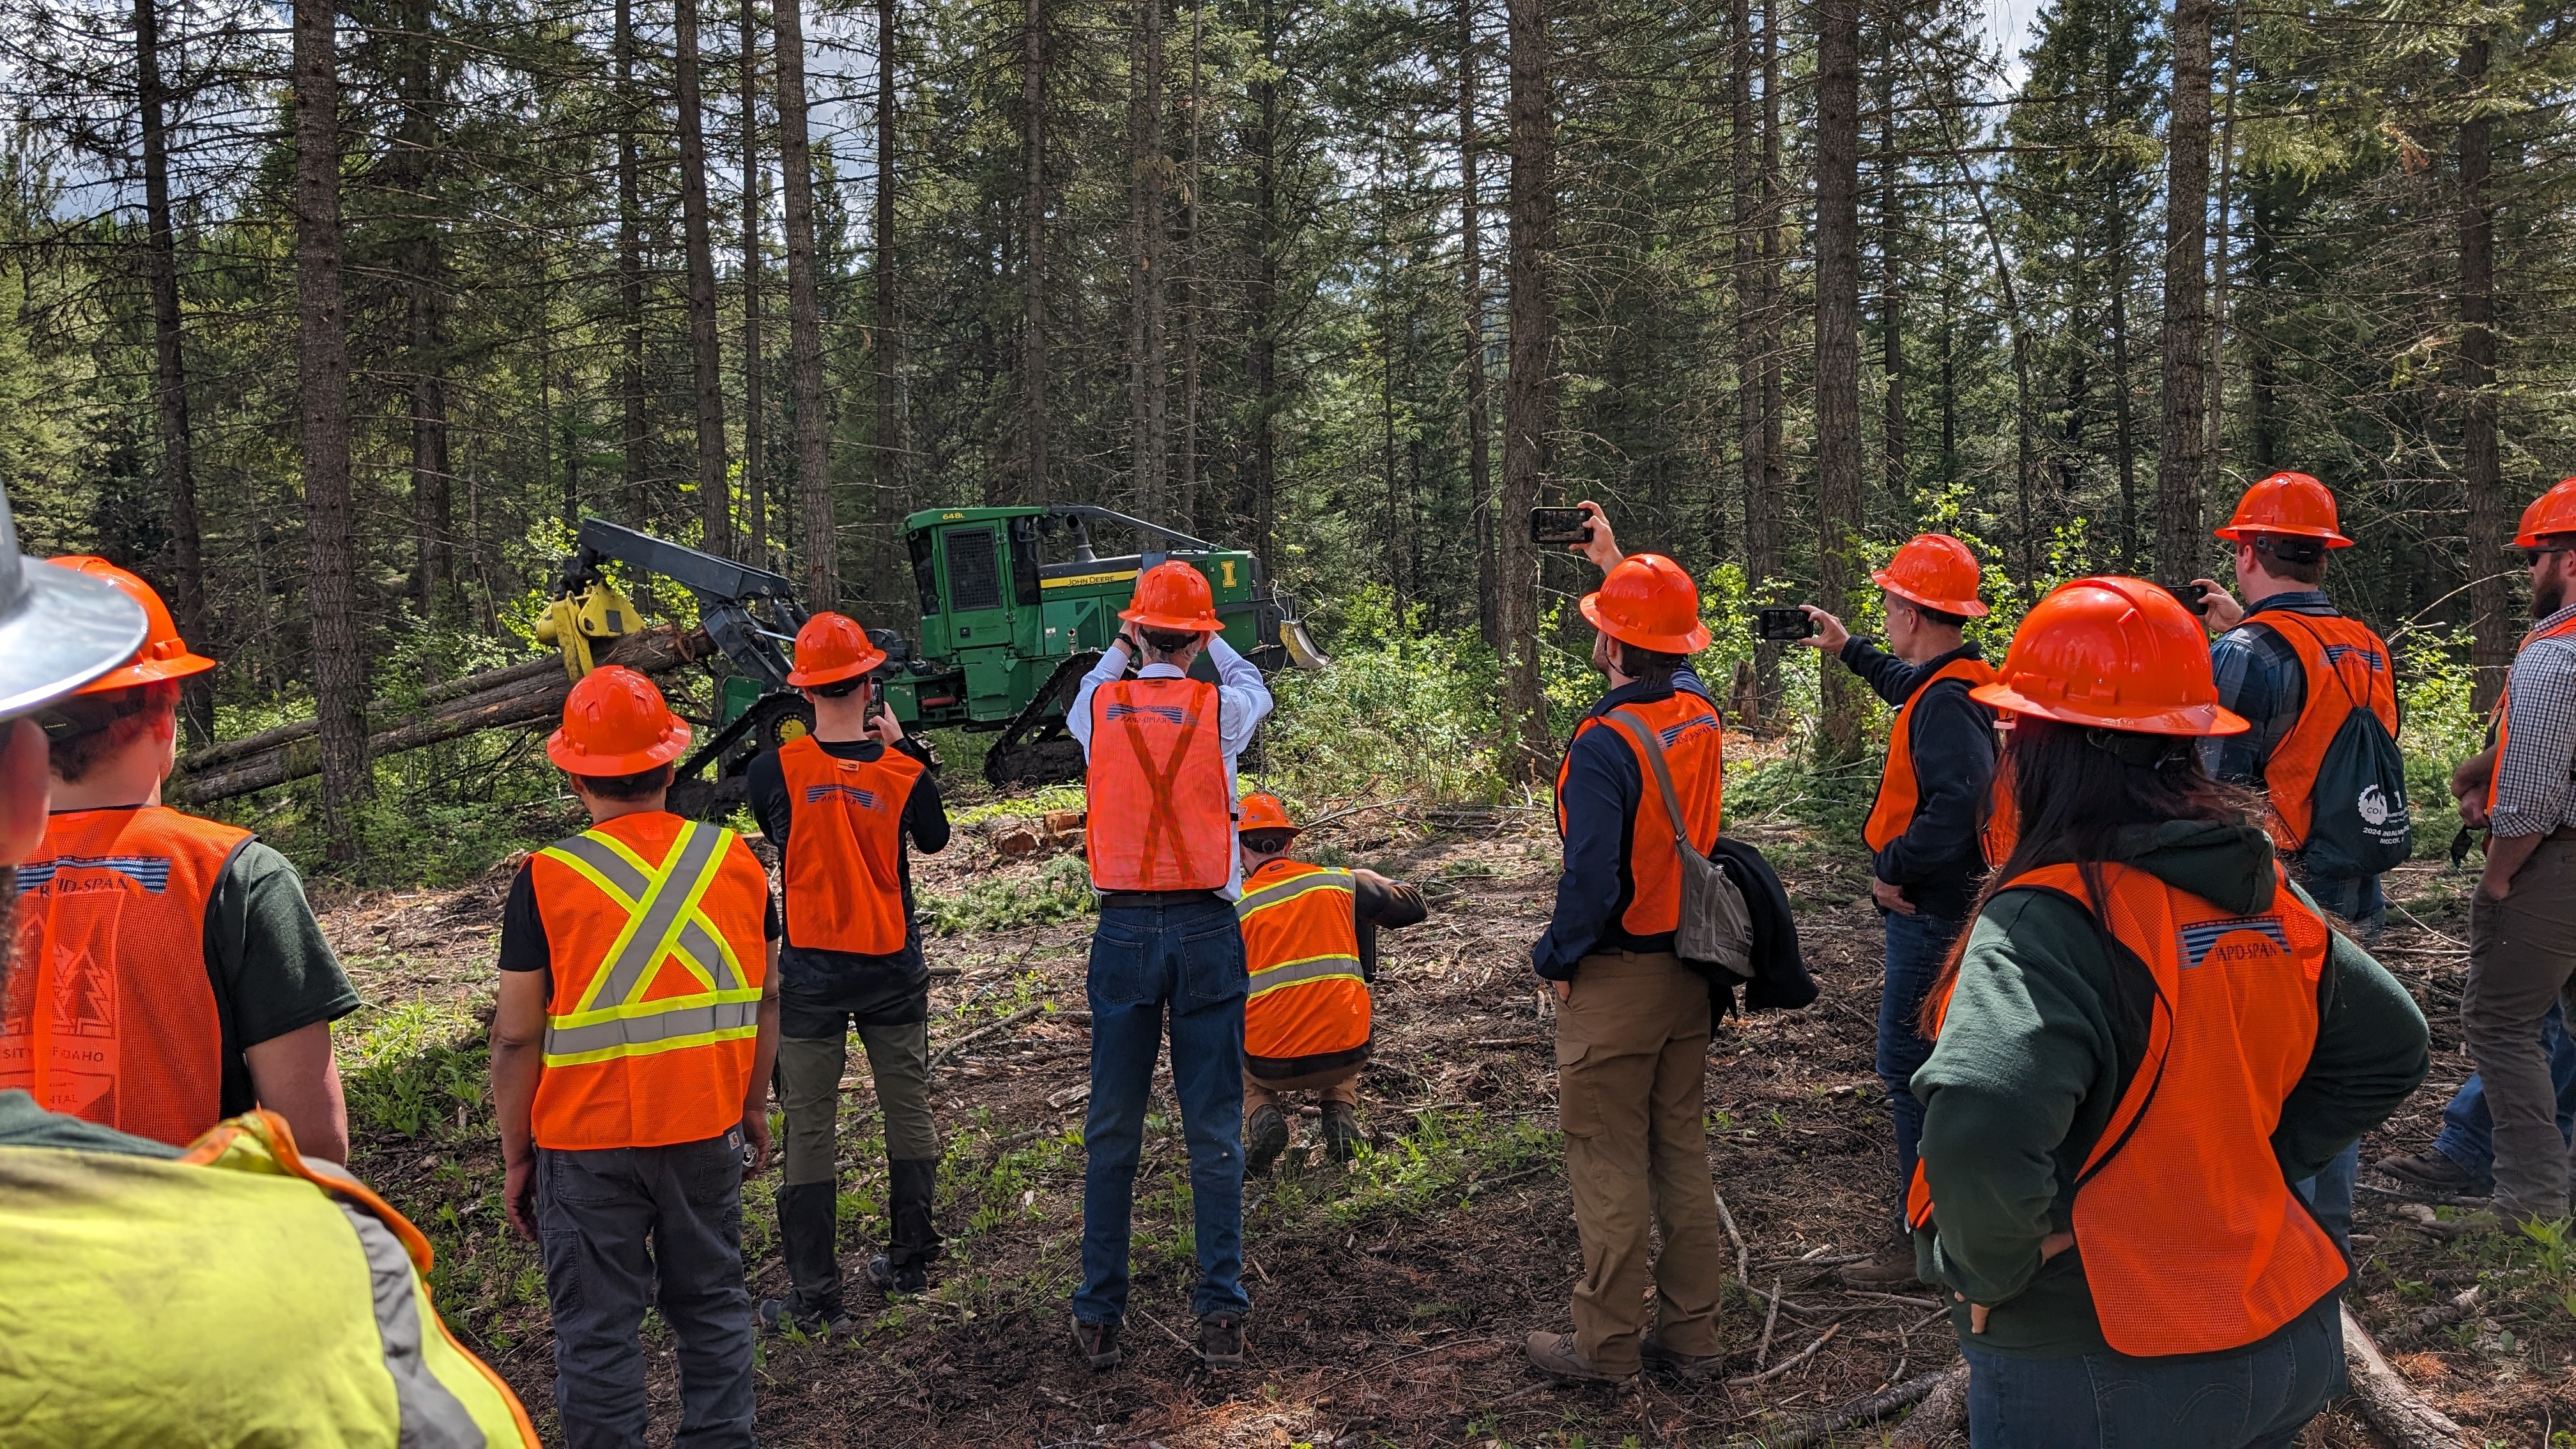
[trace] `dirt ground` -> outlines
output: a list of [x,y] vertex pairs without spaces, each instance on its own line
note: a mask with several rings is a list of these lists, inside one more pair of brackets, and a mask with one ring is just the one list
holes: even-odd
[[[937,1073],[947,1146],[939,1216],[950,1246],[930,1296],[889,1304],[857,1272],[883,1231],[885,1168],[867,1073],[855,1060],[843,1099],[842,1246],[861,1332],[837,1341],[766,1340],[760,1366],[760,1437],[777,1445],[1464,1445],[1745,1444],[1954,1360],[1952,1329],[1925,1289],[1886,1295],[1842,1291],[1831,1269],[1878,1246],[1894,1156],[1872,1057],[1881,952],[1859,859],[1830,859],[1795,825],[1729,821],[1784,865],[1821,999],[1809,1010],[1726,1021],[1709,1055],[1709,1166],[1741,1238],[1752,1287],[1731,1286],[1724,1321],[1732,1377],[1791,1365],[1757,1383],[1689,1388],[1650,1376],[1633,1392],[1555,1388],[1526,1369],[1518,1345],[1529,1330],[1571,1327],[1565,1299],[1580,1262],[1554,1122],[1550,1006],[1525,964],[1553,892],[1554,842],[1538,810],[1348,812],[1308,834],[1307,849],[1425,883],[1436,907],[1428,923],[1386,936],[1363,1111],[1380,1149],[1347,1169],[1304,1158],[1314,1119],[1277,1175],[1249,1186],[1246,1283],[1255,1303],[1247,1369],[1211,1378],[1185,1352],[1191,1263],[1180,1126],[1160,1088],[1140,1182],[1127,1366],[1094,1375],[1068,1353],[1065,1327],[1079,1240],[1087,916],[999,924],[1046,914],[1068,879],[1063,858],[1002,862],[983,830],[963,829],[946,855],[917,862],[917,886],[993,926],[932,938],[934,1048],[985,1027]],[[498,1154],[480,1084],[480,1031],[504,874],[454,894],[370,894],[331,903],[325,917],[371,1008],[346,1026],[360,1170],[434,1235],[442,1309],[551,1425],[551,1368],[538,1260],[500,1224]],[[2437,1235],[2394,1195],[2363,1194],[2358,1311],[2412,1383],[2487,1445],[2553,1445],[2559,1415],[2576,1427],[2576,1278],[2565,1245]],[[2448,1094],[2468,1073],[2454,1019],[2462,964],[2461,880],[2424,863],[2391,882],[2403,906],[2380,952],[2426,1008],[2438,1046],[2433,1080],[2364,1148],[2365,1162],[2428,1142]],[[746,1186],[746,1246],[757,1295],[785,1289],[774,1238],[773,1170]],[[673,1427],[677,1388],[667,1334],[647,1325],[659,1428]],[[2356,1448],[2381,1442],[2355,1417],[2330,1412],[2303,1442]],[[2429,1309],[2475,1285],[2473,1310],[2417,1327]],[[1889,1424],[1815,1442],[1876,1444]]]

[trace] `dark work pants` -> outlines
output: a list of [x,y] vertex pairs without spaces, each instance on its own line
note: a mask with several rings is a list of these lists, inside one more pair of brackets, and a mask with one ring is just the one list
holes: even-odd
[[1910,1237],[1904,1206],[1916,1163],[1925,1109],[1909,1088],[1911,1077],[1928,1060],[1933,1044],[1919,1030],[1918,1015],[1950,946],[1962,927],[1962,922],[1919,912],[1912,915],[1884,912],[1885,968],[1878,1017],[1874,1067],[1891,1104],[1899,1170],[1893,1206],[1895,1231],[1900,1240]]
[[683,1413],[675,1443],[686,1447],[753,1445],[753,1315],[741,1264],[742,1133],[738,1127],[717,1138],[663,1147],[572,1151],[539,1149],[538,1217],[555,1344],[557,1413],[568,1449],[618,1449],[644,1444],[649,1412],[640,1330],[648,1302],[659,1308],[676,1346]]

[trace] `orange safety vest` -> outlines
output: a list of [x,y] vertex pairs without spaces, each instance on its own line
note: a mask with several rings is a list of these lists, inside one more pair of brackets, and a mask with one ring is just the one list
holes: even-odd
[[713,1139],[741,1122],[754,1057],[766,961],[767,875],[733,832],[660,811],[615,817],[530,857],[534,889],[551,956],[551,993],[533,1121],[536,1145],[565,1150],[660,1146]]
[[17,868],[19,941],[0,1025],[0,1088],[27,1089],[42,1107],[181,1147],[223,1119],[221,1016],[202,949],[211,892],[251,832],[155,805],[131,808],[71,811],[51,816],[39,854]]
[[[1643,785],[1623,859],[1630,901],[1620,918],[1620,930],[1632,939],[1672,934],[1680,924],[1680,866],[1670,843],[1675,832],[1639,741],[1625,724],[1597,714],[1578,723],[1573,740],[1600,726],[1614,729],[1634,757]],[[1666,700],[1623,706],[1657,729],[1691,842],[1704,852],[1714,847],[1720,832],[1723,782],[1722,725],[1715,706],[1698,694],[1676,688]],[[1567,831],[1564,790],[1572,755],[1570,744],[1557,775],[1557,821],[1561,840]]]
[[1248,1058],[1284,1061],[1355,1052],[1369,1043],[1371,1030],[1370,994],[1363,979],[1354,911],[1354,879],[1350,872],[1282,858],[1267,862],[1246,878],[1237,908],[1251,980],[1245,1010],[1245,1050]]
[[2249,620],[2272,628],[2297,651],[2307,687],[2301,715],[2267,760],[2264,773],[2271,811],[2266,823],[2277,844],[2287,852],[2303,847],[2313,818],[2315,778],[2327,748],[2355,708],[2370,708],[2393,739],[2399,727],[2398,707],[2387,645],[2362,622],[2348,618],[2270,611]]
[[[2288,887],[2276,861],[2272,900],[2257,914],[2237,917],[2131,866],[2103,865],[2111,934],[2150,969],[2156,992],[2146,1052],[2078,1174],[2072,1225],[2106,1342],[2133,1357],[2225,1351],[2258,1341],[2306,1311],[2345,1280],[2346,1261],[2285,1180],[2270,1144],[2282,1107],[2306,1070],[2319,1027],[2317,996],[2332,932]],[[2053,890],[2100,916],[2077,866],[2065,863],[2029,871],[2005,887]],[[1908,1218],[1919,1229],[1935,1213],[1925,1165],[1919,1162],[1909,1194]]]
[[808,734],[779,748],[779,761],[790,803],[792,822],[784,852],[783,889],[787,942],[804,949],[886,956],[902,949],[909,933],[902,892],[902,820],[909,797],[925,768],[907,753],[888,748],[874,761],[839,760]]
[[1873,852],[1882,850],[1906,833],[1920,804],[1920,789],[1911,754],[1911,725],[1915,704],[1937,683],[1945,679],[1960,679],[1973,688],[1994,682],[1996,670],[1980,658],[1958,658],[1947,663],[1917,686],[1893,716],[1880,786],[1864,830],[1864,839]]
[[1220,727],[1220,694],[1217,686],[1182,676],[1115,680],[1094,690],[1088,764],[1086,850],[1095,887],[1106,892],[1165,892],[1222,889],[1233,874],[1233,810]]
[[[2506,685],[2499,693],[2492,714],[2496,754],[2486,796],[2486,806],[2491,816],[2496,802],[2497,784],[2508,733],[2508,708],[2510,677],[2509,671]],[[2517,658],[2521,652],[2540,640],[2576,634],[2576,617],[2546,629],[2536,629],[2527,633],[2517,646]]]

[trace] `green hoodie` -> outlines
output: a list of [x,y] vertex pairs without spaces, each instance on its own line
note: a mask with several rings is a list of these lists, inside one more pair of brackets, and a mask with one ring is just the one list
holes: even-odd
[[[2143,1021],[2121,1030],[2104,987],[2115,978],[2096,927],[2081,906],[2054,892],[2023,890],[1998,894],[1974,922],[1936,1049],[1910,1083],[1925,1112],[1920,1148],[1937,1208],[1936,1225],[1915,1235],[1922,1276],[1991,1309],[1986,1333],[1971,1337],[1965,1304],[1952,1302],[1960,1341],[1999,1355],[2041,1358],[2107,1351],[2077,1247],[2041,1263],[2042,1238],[2071,1228],[2076,1177],[2144,1052]],[[2287,1099],[2271,1142],[2286,1181],[2311,1177],[2402,1103],[2429,1071],[2428,1029],[2409,994],[2356,943],[2337,933],[2319,987],[2320,1028],[2307,1069]],[[2112,857],[2230,912],[2251,913],[2263,905],[2273,857],[2271,842],[2259,827],[2176,820],[2123,833]],[[2128,955],[2123,969],[2145,980],[2145,964]]]

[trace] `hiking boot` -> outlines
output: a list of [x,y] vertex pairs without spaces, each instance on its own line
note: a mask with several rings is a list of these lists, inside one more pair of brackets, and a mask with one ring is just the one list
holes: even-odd
[[1649,1332],[1641,1339],[1641,1356],[1645,1364],[1659,1369],[1686,1383],[1702,1383],[1715,1376],[1722,1362],[1722,1356],[1685,1354],[1666,1348],[1654,1333]]
[[1327,1153],[1334,1162],[1347,1162],[1367,1139],[1357,1119],[1355,1106],[1337,1101],[1327,1101],[1323,1106],[1323,1132]]
[[868,1278],[889,1297],[918,1295],[926,1290],[928,1282],[925,1266],[918,1261],[896,1266],[889,1255],[881,1254],[871,1258],[866,1267]]
[[851,1334],[855,1326],[850,1316],[837,1305],[825,1310],[808,1309],[792,1292],[788,1297],[764,1300],[758,1305],[757,1316],[764,1330],[775,1335],[798,1333],[811,1337]]
[[1196,1349],[1202,1365],[1207,1370],[1237,1369],[1243,1366],[1245,1347],[1245,1318],[1239,1314],[1217,1314],[1200,1319]]
[[1075,1318],[1071,1324],[1075,1349],[1095,1372],[1119,1366],[1124,1359],[1119,1343],[1119,1325],[1115,1323],[1091,1323]]
[[1579,1350],[1574,1335],[1534,1331],[1526,1338],[1525,1349],[1531,1365],[1552,1377],[1564,1382],[1592,1384],[1619,1384],[1627,1382],[1634,1375],[1615,1375],[1597,1368]]
[[2474,1174],[2437,1149],[2429,1148],[2415,1154],[2385,1158],[2373,1164],[2375,1170],[2409,1185],[2448,1195],[2483,1197],[2492,1196],[2494,1184],[2491,1177]]
[[1887,1245],[1871,1258],[1858,1263],[1846,1264],[1836,1270],[1835,1279],[1846,1287],[1877,1291],[1893,1291],[1920,1285],[1914,1247],[1908,1242]]
[[1247,1175],[1266,1175],[1291,1142],[1287,1122],[1274,1104],[1264,1103],[1251,1114],[1244,1127]]

